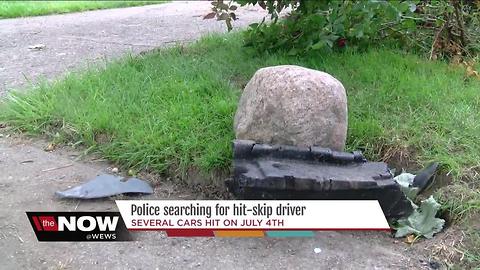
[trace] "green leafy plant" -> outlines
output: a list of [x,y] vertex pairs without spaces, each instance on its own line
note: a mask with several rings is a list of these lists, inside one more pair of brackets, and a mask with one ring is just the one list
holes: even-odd
[[420,202],[420,206],[417,206],[416,201],[419,190],[419,188],[413,186],[415,175],[404,172],[394,178],[410,202],[413,208],[413,212],[407,217],[399,219],[393,227],[397,230],[395,236],[396,237],[403,237],[409,235],[415,235],[417,238],[422,236],[428,238],[432,238],[434,234],[440,232],[445,224],[445,220],[436,217],[437,213],[441,206],[432,196],[427,199]]
[[432,238],[434,234],[439,232],[442,230],[445,223],[445,220],[435,217],[441,205],[431,196],[427,199],[422,201],[419,207],[412,203],[414,207],[414,211],[411,215],[406,218],[399,219],[397,224],[396,229],[395,237],[403,237],[408,235],[413,234],[417,236],[423,236],[427,238]]
[[[245,45],[253,47],[259,51],[266,51],[285,50],[294,55],[317,50],[332,50],[345,47],[364,47],[382,42],[389,42],[406,47],[430,53],[430,58],[434,59],[445,56],[451,58],[478,50],[479,32],[479,1],[465,1],[459,0],[441,1],[437,0],[425,1],[380,1],[376,0],[360,1],[345,0],[341,1],[329,0],[318,1],[296,0],[238,0],[239,5],[259,5],[271,16],[269,24],[265,18],[260,22],[250,25],[244,36]],[[232,21],[237,18],[234,11],[238,8],[231,1],[215,0],[212,4],[212,12],[204,18],[215,18],[226,21],[228,29],[232,29]],[[278,17],[285,15],[280,21]]]
[[220,1],[212,1],[212,12],[211,12],[204,16],[204,19],[211,19],[216,18],[217,20],[221,20],[225,21],[226,24],[229,31],[233,29],[232,22],[233,21],[237,19],[235,13],[233,12],[237,9],[237,5],[234,5],[231,1],[225,4],[223,0],[218,0]]
[[419,189],[418,187],[414,187],[412,186],[415,175],[408,173],[403,173],[395,177],[395,181],[399,184],[402,191],[407,197],[408,199],[413,200],[415,199],[418,193]]
[[365,2],[337,1],[331,1],[326,5],[317,7],[314,11],[306,14],[295,11],[279,23],[254,25],[245,35],[246,45],[252,45],[260,51],[276,49],[286,49],[291,54],[304,53],[313,50],[330,50],[347,46],[363,47],[375,41],[380,40],[392,35],[396,35],[402,31],[408,31],[408,27],[415,27],[415,24],[406,24],[401,15],[409,12],[413,9],[407,3],[403,2],[397,5],[393,2],[379,2],[369,1]]

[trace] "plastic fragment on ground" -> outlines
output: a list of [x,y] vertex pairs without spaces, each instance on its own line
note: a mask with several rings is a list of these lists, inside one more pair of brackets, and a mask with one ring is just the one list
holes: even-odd
[[152,194],[154,189],[146,182],[137,178],[126,178],[119,176],[104,174],[96,177],[88,182],[64,191],[58,191],[55,193],[58,197],[63,198],[91,199],[108,197],[120,194]]

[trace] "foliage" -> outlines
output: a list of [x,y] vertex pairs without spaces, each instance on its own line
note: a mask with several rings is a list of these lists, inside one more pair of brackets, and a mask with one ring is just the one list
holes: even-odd
[[466,183],[462,182],[449,185],[441,188],[434,193],[437,198],[442,205],[443,210],[447,212],[457,221],[464,219],[467,217],[480,216],[480,187],[476,180],[470,183]]
[[415,199],[418,193],[419,189],[418,187],[414,187],[412,186],[415,175],[414,175],[410,173],[402,173],[400,174],[394,178],[396,182],[400,185],[400,188],[405,195],[406,195],[408,199],[413,200]]
[[410,202],[413,208],[413,212],[407,217],[405,217],[397,221],[394,227],[397,231],[394,237],[402,237],[413,234],[418,237],[423,236],[427,238],[433,237],[433,234],[437,233],[442,230],[445,220],[436,218],[437,213],[441,206],[431,195],[427,200],[420,201],[420,207],[416,205],[416,201],[419,189],[413,186],[415,175],[403,172],[393,179],[400,185],[400,188]]
[[408,27],[414,27],[414,24],[409,24],[399,15],[409,12],[411,8],[407,3],[381,2],[371,1],[367,2],[331,1],[322,9],[317,9],[313,12],[305,14],[293,11],[285,20],[278,23],[253,25],[250,30],[246,32],[245,38],[247,45],[252,45],[261,51],[266,50],[286,49],[291,54],[305,53],[306,51],[342,48],[347,45],[362,46],[369,42],[382,39],[390,35],[395,35],[401,31],[408,31]]
[[471,53],[478,53],[480,50],[479,44],[480,40],[480,14],[479,9],[480,5],[480,1],[471,1],[452,0],[448,1],[436,1],[428,2],[419,7],[419,23],[420,29],[417,33],[417,39],[425,42],[429,49],[430,59],[436,59],[442,57],[452,58],[458,61],[459,56]]
[[423,236],[427,238],[432,238],[434,234],[440,232],[445,224],[445,220],[435,217],[437,213],[440,208],[440,203],[439,205],[431,195],[428,199],[422,201],[419,207],[412,203],[414,207],[414,211],[409,217],[400,219],[397,223],[395,237],[403,237],[408,235],[413,234],[417,236]]
[[[257,4],[271,15],[272,23],[266,23],[265,19],[261,22],[252,24],[245,34],[245,44],[251,46],[260,51],[286,50],[291,54],[302,54],[313,50],[329,50],[348,47],[364,47],[382,42],[389,42],[430,53],[430,58],[445,57],[452,57],[465,54],[478,49],[480,38],[479,32],[480,28],[478,6],[480,2],[465,4],[461,0],[439,1],[386,1],[370,0],[366,1],[332,0],[317,1],[297,0],[239,0],[240,5]],[[225,10],[230,10],[231,1],[226,5],[223,0],[212,1],[213,11],[207,18],[213,18],[217,14],[217,20],[226,20],[229,30],[232,28],[231,21],[237,19],[233,9],[226,14]],[[290,10],[282,20],[278,20],[280,13]]]
[[208,19],[217,18],[217,20],[222,20],[226,22],[227,27],[229,31],[232,30],[233,26],[232,25],[232,21],[236,20],[236,16],[234,12],[237,9],[237,5],[232,4],[231,0],[228,4],[227,4],[223,2],[223,0],[219,1],[212,1],[212,12],[211,12],[204,16],[204,19]]

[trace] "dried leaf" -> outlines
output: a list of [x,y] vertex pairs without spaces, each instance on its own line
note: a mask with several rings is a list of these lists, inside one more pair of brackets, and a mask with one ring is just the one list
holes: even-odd
[[415,242],[416,238],[416,236],[412,234],[408,235],[405,239],[405,242],[409,244],[413,244]]
[[477,71],[471,66],[467,66],[466,71],[466,76],[469,77],[479,77],[479,75],[478,71]]
[[459,65],[462,61],[462,57],[459,55],[454,55],[451,59],[451,63],[455,65]]
[[56,146],[56,144],[52,143],[48,144],[44,149],[44,151],[50,152],[55,150]]

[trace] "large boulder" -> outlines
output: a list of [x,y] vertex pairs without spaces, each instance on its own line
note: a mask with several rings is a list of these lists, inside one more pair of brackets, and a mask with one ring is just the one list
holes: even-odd
[[339,151],[344,150],[347,128],[347,102],[345,90],[342,84],[332,76],[326,73],[298,66],[287,65],[263,68],[257,71],[246,86],[240,100],[234,121],[234,127],[237,139],[253,140],[260,143],[292,145],[299,146],[310,146],[315,145]]

